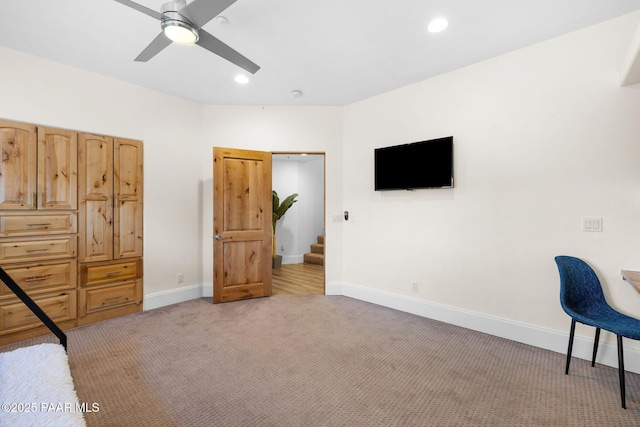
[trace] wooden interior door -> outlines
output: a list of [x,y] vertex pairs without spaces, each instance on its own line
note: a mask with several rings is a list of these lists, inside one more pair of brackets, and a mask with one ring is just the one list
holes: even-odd
[[271,153],[245,150],[214,147],[213,177],[214,197],[214,286],[213,303],[233,301],[271,295],[272,239]]

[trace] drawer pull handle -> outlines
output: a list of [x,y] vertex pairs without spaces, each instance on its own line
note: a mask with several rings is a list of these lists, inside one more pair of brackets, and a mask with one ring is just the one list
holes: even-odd
[[32,224],[27,224],[27,226],[32,227],[47,227],[53,225],[50,223],[30,223]]
[[107,305],[111,305],[122,302],[127,302],[129,298],[122,296],[116,296],[114,297],[105,298],[102,304],[103,306]]
[[30,277],[24,280],[26,282],[30,282],[43,281],[48,279],[52,275],[43,275],[41,276],[36,276]]
[[113,275],[118,274],[122,272],[122,270],[113,270],[115,271],[110,271],[105,273],[105,275]]
[[42,249],[27,249],[26,253],[27,252],[29,253],[36,252],[45,252],[49,250],[48,248],[44,248]]

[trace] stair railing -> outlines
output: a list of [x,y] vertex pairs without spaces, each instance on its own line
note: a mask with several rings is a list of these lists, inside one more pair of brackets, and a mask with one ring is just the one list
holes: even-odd
[[59,340],[61,344],[64,348],[67,352],[67,336],[53,321],[13,279],[0,267],[0,280],[30,309]]

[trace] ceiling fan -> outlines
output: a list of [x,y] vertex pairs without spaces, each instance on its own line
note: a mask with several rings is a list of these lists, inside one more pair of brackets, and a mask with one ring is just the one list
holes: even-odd
[[161,21],[162,32],[136,57],[135,61],[145,62],[149,60],[173,42],[184,43],[194,43],[212,52],[251,73],[255,74],[260,68],[259,66],[217,38],[201,28],[237,0],[194,0],[187,5],[185,0],[178,0],[164,4],[161,9],[161,13],[129,0],[114,0],[117,2],[132,8]]

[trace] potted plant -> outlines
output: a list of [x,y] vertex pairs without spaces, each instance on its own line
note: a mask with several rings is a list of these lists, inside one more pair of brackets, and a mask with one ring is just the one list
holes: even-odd
[[276,255],[276,225],[278,220],[282,218],[292,205],[297,201],[298,193],[291,194],[280,203],[279,197],[275,189],[272,193],[272,218],[273,234],[272,243],[273,247],[272,252],[273,259],[272,260],[272,268],[280,268],[282,260],[282,255]]

